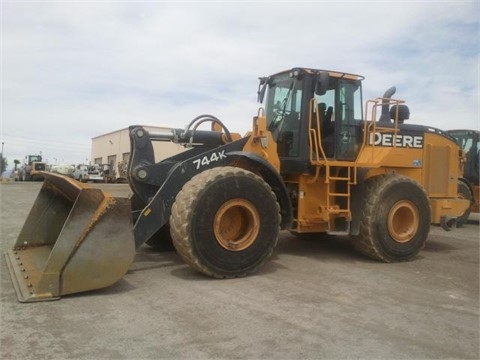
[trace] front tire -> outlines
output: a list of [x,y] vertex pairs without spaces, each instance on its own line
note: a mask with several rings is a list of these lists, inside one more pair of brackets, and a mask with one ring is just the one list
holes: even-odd
[[185,262],[204,274],[218,278],[231,278],[244,276],[257,271],[271,255],[277,243],[281,220],[280,209],[275,195],[268,184],[260,177],[244,169],[232,167],[219,167],[202,172],[191,179],[177,195],[170,219],[171,234],[175,248]]
[[353,245],[358,251],[371,258],[385,262],[402,261],[412,260],[424,246],[430,229],[431,215],[428,197],[422,187],[410,178],[394,174],[389,174],[367,179],[362,190],[364,205],[360,221],[360,235],[354,239]]

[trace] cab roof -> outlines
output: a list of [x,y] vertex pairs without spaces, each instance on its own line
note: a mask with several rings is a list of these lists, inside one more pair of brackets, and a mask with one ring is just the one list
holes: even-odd
[[322,72],[328,72],[330,77],[340,78],[344,78],[352,80],[361,80],[365,79],[365,77],[361,75],[353,74],[344,72],[329,70],[316,69],[299,67],[294,67],[294,68],[287,70],[281,71],[270,76],[275,76],[287,73],[291,73],[297,71],[313,75],[316,75]]

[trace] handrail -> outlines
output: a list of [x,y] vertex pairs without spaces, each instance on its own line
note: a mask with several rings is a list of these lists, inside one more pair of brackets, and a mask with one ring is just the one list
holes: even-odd
[[[309,102],[309,126],[310,154],[310,162],[313,164],[319,164],[322,160],[326,162],[326,155],[322,146],[321,141],[320,115],[317,109],[318,103],[316,99],[312,98]],[[316,119],[316,131],[312,126],[312,119],[313,109],[315,109]],[[317,158],[315,161],[313,158],[313,153],[315,152]],[[321,159],[319,157],[319,152],[323,158]]]
[[[374,134],[378,133],[389,132],[394,133],[395,137],[399,131],[398,126],[398,106],[395,115],[393,125],[392,127],[377,126],[377,108],[387,105],[399,105],[405,103],[405,101],[396,99],[386,98],[382,98],[380,97],[373,100],[367,100],[365,108],[365,116],[363,136],[362,143],[359,154],[364,150],[365,146],[370,146],[375,149],[375,142],[370,140],[370,134]],[[396,143],[394,140],[393,145],[395,149]],[[374,157],[374,149],[372,152],[372,157]],[[371,116],[369,119],[369,109]]]

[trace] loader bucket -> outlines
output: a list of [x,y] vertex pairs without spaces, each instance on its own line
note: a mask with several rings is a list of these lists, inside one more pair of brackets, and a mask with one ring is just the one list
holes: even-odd
[[135,253],[135,244],[133,236],[130,200],[126,198],[111,197],[99,189],[89,187],[70,178],[55,174],[44,172],[45,179],[42,187],[13,248],[5,253],[10,273],[19,302],[54,300],[64,295],[107,287],[119,280],[128,270],[133,261]]

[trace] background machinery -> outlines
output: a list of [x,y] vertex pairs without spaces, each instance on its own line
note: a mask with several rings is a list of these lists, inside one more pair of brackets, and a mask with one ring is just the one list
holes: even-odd
[[[48,175],[13,249],[6,254],[19,301],[50,300],[67,294],[109,286],[123,276],[133,261],[135,250],[145,242],[154,245],[171,239],[179,255],[196,270],[216,278],[230,278],[248,275],[258,270],[268,259],[275,248],[280,230],[288,230],[296,234],[313,233],[351,236],[354,248],[371,258],[386,262],[411,260],[423,248],[432,222],[448,230],[455,226],[457,216],[470,206],[469,200],[457,197],[457,183],[462,174],[462,152],[452,136],[435,128],[403,123],[410,115],[403,101],[390,99],[396,88],[388,89],[384,96],[368,102],[362,107],[362,76],[340,72],[295,68],[260,79],[258,97],[263,106],[253,120],[252,131],[242,137],[229,131],[219,119],[209,115],[202,115],[192,120],[185,129],[177,129],[167,133],[150,133],[140,126],[130,126],[131,151],[128,166],[128,181],[133,193],[131,199],[114,198],[103,192],[58,175]],[[151,143],[155,141],[171,141],[183,144],[190,149],[157,163]],[[210,124],[211,130],[199,129],[205,123]]]
[[117,181],[117,174],[115,169],[113,165],[111,164],[101,164],[102,172],[102,174],[104,178],[104,182],[107,183],[116,183]]
[[479,180],[480,152],[480,131],[476,130],[449,130],[448,133],[455,138],[461,149],[465,152],[466,156],[463,177],[459,180],[458,191],[460,197],[470,200],[472,204],[471,208],[468,209],[458,217],[458,226],[462,226],[466,223],[471,212],[478,213],[479,211],[479,197],[480,193]]
[[119,183],[126,183],[128,182],[127,177],[128,177],[127,173],[128,167],[128,162],[124,160],[121,161],[117,163],[117,175],[116,182]]
[[45,177],[41,174],[46,170],[46,163],[42,161],[42,155],[26,155],[24,161],[22,165],[18,171],[18,177],[20,181],[34,181],[41,180]]

